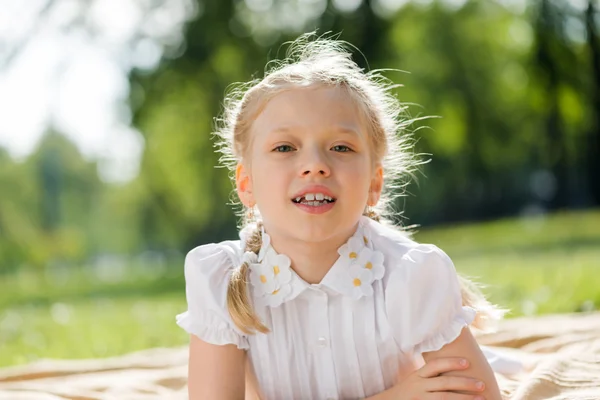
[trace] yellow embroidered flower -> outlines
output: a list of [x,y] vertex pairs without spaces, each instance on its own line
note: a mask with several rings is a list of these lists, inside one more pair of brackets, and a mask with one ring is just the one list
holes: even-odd
[[349,278],[346,284],[349,288],[349,291],[354,299],[359,299],[364,296],[369,296],[373,295],[373,286],[372,288],[373,276],[371,270],[364,268],[357,264],[353,264],[349,270]]
[[270,247],[264,254],[263,260],[259,263],[251,264],[250,280],[253,287],[255,295],[261,299],[264,304],[274,307],[280,305],[291,291],[290,282],[292,278],[291,268],[291,262],[288,256],[278,254]]
[[374,280],[380,279],[384,276],[385,270],[383,265],[384,257],[382,253],[378,251],[374,251],[366,247],[360,254],[359,258],[356,261],[357,264],[371,271],[373,275]]
[[351,237],[348,242],[339,248],[338,253],[344,258],[348,259],[352,261],[358,259],[361,252],[365,247],[364,240],[362,236],[358,237]]

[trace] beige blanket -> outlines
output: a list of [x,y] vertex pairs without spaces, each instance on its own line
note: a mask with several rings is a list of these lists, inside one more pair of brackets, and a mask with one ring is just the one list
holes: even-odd
[[[527,366],[527,370],[516,376],[497,376],[505,398],[516,400],[537,400],[541,399],[564,400],[600,400],[600,313],[591,313],[505,320],[496,333],[477,336],[482,345],[498,347],[519,359]],[[42,361],[29,365],[0,370],[0,400],[37,399],[44,400],[69,399],[186,399],[187,348],[174,349],[154,349],[107,359],[67,361],[52,360]]]

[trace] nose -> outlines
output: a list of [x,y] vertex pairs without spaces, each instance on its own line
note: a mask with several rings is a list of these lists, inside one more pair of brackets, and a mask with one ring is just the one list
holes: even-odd
[[317,176],[326,177],[330,175],[331,171],[326,155],[322,151],[314,149],[309,152],[308,151],[305,157],[300,171],[302,176]]

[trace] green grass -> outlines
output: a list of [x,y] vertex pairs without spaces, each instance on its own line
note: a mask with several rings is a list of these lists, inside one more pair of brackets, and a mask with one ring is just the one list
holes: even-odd
[[158,271],[136,266],[117,270],[111,273],[94,271],[88,269],[42,273],[29,270],[6,276],[0,276],[0,366],[23,364],[41,358],[86,358],[111,356],[153,347],[177,346],[187,343],[188,335],[175,324],[175,315],[186,310],[184,281],[181,261],[170,268],[163,268]]
[[512,219],[480,224],[438,228],[420,232],[415,235],[417,241],[435,243],[452,257],[457,269],[462,275],[470,277],[485,286],[484,291],[492,302],[511,310],[510,316],[573,312],[600,308],[600,211],[588,211],[556,214],[546,218]]
[[[181,260],[168,267],[148,269],[147,265],[133,265],[112,275],[88,270],[55,270],[42,273],[24,270],[12,275],[0,275],[0,366],[22,364],[41,358],[79,358],[112,356],[151,347],[185,345],[188,340],[187,335],[174,324],[174,315],[186,309]],[[514,219],[485,223],[423,229],[415,235],[417,241],[437,244],[452,257],[459,272],[472,277],[485,285],[491,301],[512,310],[511,316],[546,313],[569,312],[600,307],[600,210],[559,214],[544,218],[522,220]]]
[[17,306],[4,310],[0,324],[0,366],[26,363],[39,358],[82,358],[111,356],[152,347],[177,346],[186,343],[188,335],[174,324],[175,315],[186,308],[179,294],[170,294],[144,298],[140,296],[113,299],[107,298],[83,299],[74,303],[64,302],[57,302],[50,305],[29,305]]

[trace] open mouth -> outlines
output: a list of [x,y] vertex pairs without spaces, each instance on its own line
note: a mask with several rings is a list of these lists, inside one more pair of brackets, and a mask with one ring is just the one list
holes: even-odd
[[299,204],[316,207],[321,206],[327,204],[333,203],[337,200],[330,196],[328,196],[322,193],[306,193],[305,195],[291,199],[294,203]]

